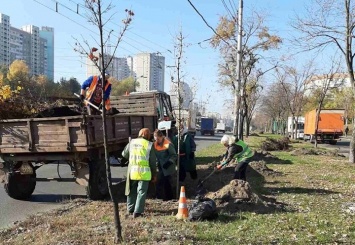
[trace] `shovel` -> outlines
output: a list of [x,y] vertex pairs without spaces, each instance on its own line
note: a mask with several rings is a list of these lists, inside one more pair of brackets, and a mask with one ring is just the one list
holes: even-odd
[[198,181],[197,190],[197,191],[198,196],[199,194],[203,194],[204,190],[203,185],[204,182],[209,178],[216,172],[220,170],[221,170],[224,165],[222,164],[220,164],[216,166],[212,172],[203,179]]
[[[102,113],[102,110],[99,109],[99,107],[93,104],[89,101],[85,99],[85,103],[86,101],[89,105]],[[75,93],[74,94],[75,96],[79,98],[80,98],[80,95],[79,95]]]

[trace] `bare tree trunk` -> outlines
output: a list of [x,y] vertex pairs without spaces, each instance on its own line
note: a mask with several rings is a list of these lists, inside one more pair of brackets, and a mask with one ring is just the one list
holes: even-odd
[[246,136],[247,138],[250,134],[250,129],[251,119],[247,118],[246,123]]
[[234,122],[233,135],[237,136],[238,135],[239,123],[239,107],[240,109],[239,96],[238,98],[239,94],[239,86],[237,85],[238,86],[235,90],[235,97],[234,95],[235,103],[234,113],[235,115]]
[[[102,55],[101,64],[102,71],[101,75],[102,83],[102,116],[103,132],[104,150],[105,154],[106,174],[107,181],[109,189],[109,192],[113,206],[114,211],[115,231],[116,231],[115,240],[116,243],[123,241],[122,234],[122,229],[120,221],[118,204],[118,200],[114,198],[113,193],[113,188],[112,181],[111,170],[109,162],[109,155],[107,145],[108,140],[107,139],[107,132],[106,115],[106,111],[104,98],[105,92],[106,82],[105,71],[106,73],[105,59],[105,55]],[[98,20],[100,36],[101,50],[101,54],[104,54],[103,26],[100,1],[98,4]]]
[[314,133],[315,137],[315,141],[314,145],[316,149],[317,147],[317,142],[318,134],[318,130],[319,118],[321,109],[318,107],[316,111],[316,115],[315,126],[315,135]]

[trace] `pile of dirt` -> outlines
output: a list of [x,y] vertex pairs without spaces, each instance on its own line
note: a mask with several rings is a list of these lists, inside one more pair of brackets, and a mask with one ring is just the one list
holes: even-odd
[[75,116],[80,115],[81,115],[81,112],[80,112],[74,108],[70,108],[69,106],[60,106],[58,107],[54,107],[43,110],[34,116],[35,118],[54,117]]
[[248,135],[250,136],[254,136],[259,137],[259,134],[255,133],[251,133],[251,134]]
[[337,149],[333,150],[326,150],[314,148],[297,148],[299,149],[294,149],[291,153],[291,155],[295,156],[306,155],[316,155],[333,156],[342,156],[344,155],[339,154]]
[[253,194],[250,186],[248,182],[241,180],[237,180],[233,179],[230,183],[219,190],[213,193],[209,193],[205,196],[212,199],[217,200],[222,203],[224,202],[228,202],[234,200],[244,200],[248,201],[251,199],[252,195]]
[[266,140],[262,142],[261,147],[262,150],[267,151],[284,150],[288,150],[290,146],[290,139],[287,137],[283,137],[285,138],[278,139],[266,138]]
[[253,161],[249,163],[250,168],[251,167],[259,173],[265,176],[278,176],[282,175],[282,173],[275,171],[267,167],[266,162],[263,160],[259,161]]
[[269,160],[278,160],[278,158],[274,156],[267,151],[262,151],[264,150],[259,151],[257,149],[254,153],[254,155],[252,159],[254,161],[259,161],[263,160],[267,162],[269,162]]

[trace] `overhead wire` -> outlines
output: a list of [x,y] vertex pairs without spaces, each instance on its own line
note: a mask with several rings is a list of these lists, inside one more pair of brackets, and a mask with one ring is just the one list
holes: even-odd
[[[172,51],[169,49],[163,46],[162,45],[152,41],[143,36],[136,33],[130,30],[128,30],[126,31],[140,38],[145,40],[150,43],[160,47],[165,50],[165,51],[171,53],[172,55]],[[86,7],[82,4],[76,2],[72,0],[67,0],[78,5],[84,8]],[[127,37],[126,38],[136,42],[139,43],[137,40]],[[118,26],[122,28],[122,26],[118,25]],[[148,47],[147,45],[146,47]]]
[[[96,33],[91,29],[87,28],[87,27],[82,25],[68,17],[58,12],[58,9],[56,8],[55,12],[67,18],[77,24],[83,27],[93,33]],[[67,9],[85,19],[86,18],[84,15],[80,14],[68,7],[61,3],[59,3],[59,4]],[[137,50],[141,53],[149,53],[143,51],[129,43],[123,40],[121,41],[125,43],[128,45]],[[131,54],[133,56],[134,56],[133,52],[121,46],[119,46],[119,48],[125,50]],[[47,6],[41,3],[36,0],[33,1],[40,3],[43,7],[44,6],[53,11],[55,11],[54,10]],[[160,63],[157,65],[153,65],[153,67],[156,66],[156,68],[162,68]],[[57,1],[53,0],[51,1],[55,3],[56,3],[56,7],[58,5]],[[108,30],[104,28],[103,27],[104,31],[109,32]],[[119,37],[115,34],[114,34],[112,35],[118,38]],[[160,53],[161,55],[161,52],[157,52],[155,53]],[[155,56],[155,59],[159,58]],[[79,4],[84,7],[86,6]],[[172,52],[169,50],[168,50],[168,51]],[[148,47],[147,45],[146,47]],[[159,67],[158,66],[159,64]]]
[[[59,12],[58,9],[55,9],[55,10],[42,3],[37,0],[32,0],[34,1],[52,11],[53,11],[69,20],[78,25],[91,32],[96,34],[93,30],[78,22]],[[127,51],[128,52],[132,55],[133,55],[132,51],[125,48],[121,46],[118,48],[120,48]],[[141,52],[140,50],[136,48],[138,50]],[[132,46],[133,48],[133,45],[129,45]],[[84,64],[83,62],[82,64]]]
[[212,30],[215,35],[217,36],[225,43],[229,46],[232,47],[223,37],[219,35],[216,31],[207,21],[204,17],[194,5],[190,0],[187,0],[191,6],[195,11],[202,19],[207,26],[208,27]]

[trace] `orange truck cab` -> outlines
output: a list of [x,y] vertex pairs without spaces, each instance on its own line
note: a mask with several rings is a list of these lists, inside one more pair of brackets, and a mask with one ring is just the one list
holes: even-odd
[[[319,118],[317,134],[317,140],[323,143],[336,144],[337,142],[343,134],[344,124],[344,110],[334,109],[322,109],[320,113]],[[312,141],[315,140],[316,126],[316,110],[313,110],[306,113],[305,115],[304,136],[304,140],[308,140]]]

